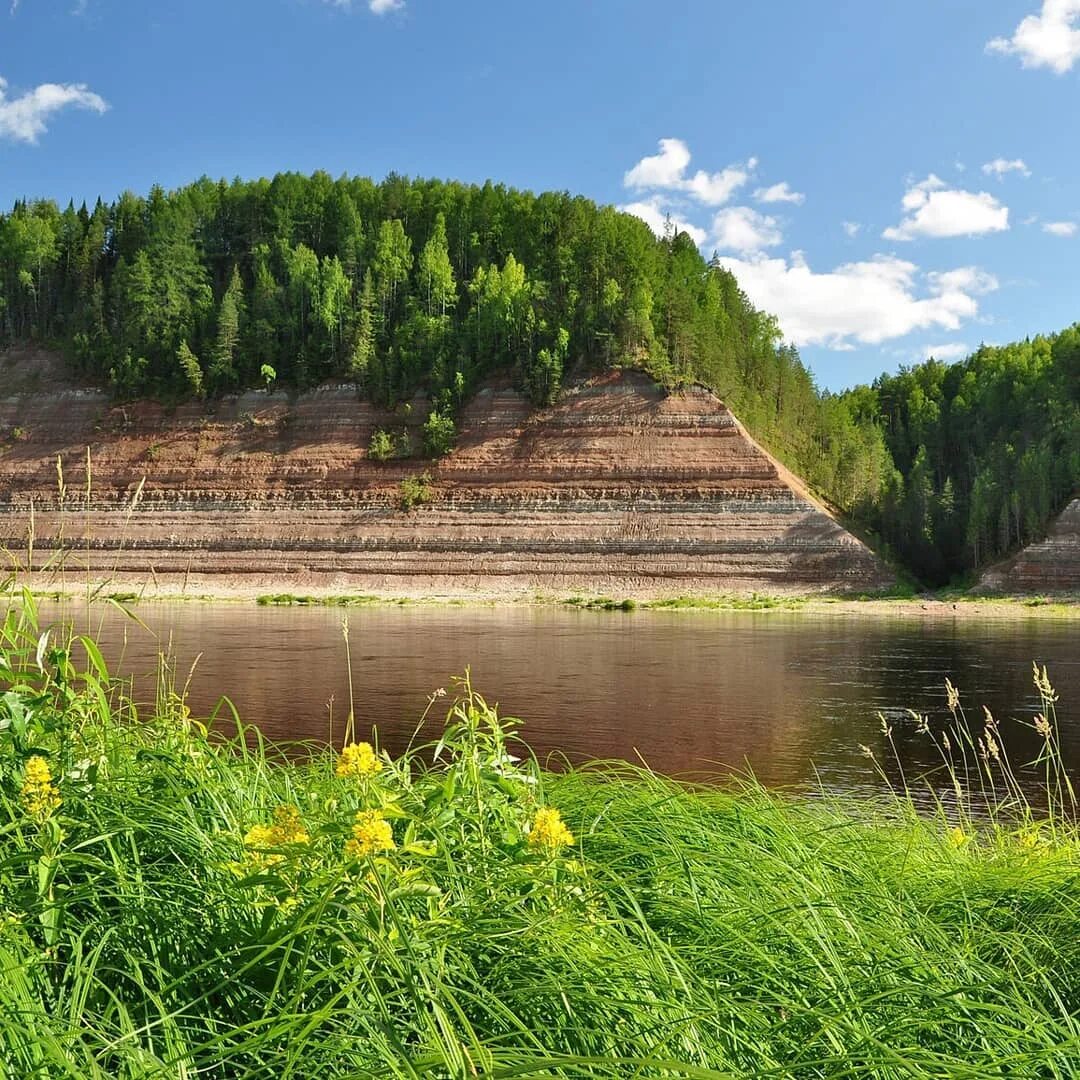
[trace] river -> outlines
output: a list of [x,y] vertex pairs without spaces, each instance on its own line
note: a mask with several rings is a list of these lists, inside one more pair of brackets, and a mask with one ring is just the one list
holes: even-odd
[[[1030,761],[1041,740],[1027,727],[1039,703],[1031,681],[1031,661],[1046,664],[1059,693],[1063,757],[1074,776],[1080,773],[1080,654],[1077,625],[1064,621],[1025,619],[1009,621],[738,612],[597,612],[551,607],[379,607],[348,611],[355,709],[360,738],[376,730],[380,743],[394,752],[406,744],[436,687],[453,692],[453,679],[469,667],[474,686],[504,714],[522,719],[522,733],[543,760],[560,755],[573,762],[602,757],[643,762],[666,774],[700,777],[752,772],[764,784],[785,789],[868,792],[884,784],[859,746],[869,746],[894,781],[902,767],[909,778],[941,762],[926,737],[918,733],[906,710],[926,714],[937,731],[949,721],[943,681],[951,677],[974,728],[981,732],[984,704],[997,716],[1014,762]],[[151,701],[157,653],[168,652],[196,716],[205,716],[227,694],[245,721],[276,742],[327,741],[332,725],[340,738],[350,699],[341,611],[329,608],[266,608],[234,604],[152,603],[134,608],[146,629],[111,608],[43,605],[42,619],[68,619],[97,635],[114,670],[135,677],[136,696]],[[447,703],[437,700],[424,735],[436,734]],[[898,761],[881,729],[880,712],[892,727]]]

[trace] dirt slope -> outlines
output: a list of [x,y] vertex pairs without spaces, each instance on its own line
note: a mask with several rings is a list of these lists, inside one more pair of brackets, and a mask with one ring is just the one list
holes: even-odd
[[[418,443],[425,402],[391,415],[380,413],[345,386],[328,386],[291,398],[283,393],[249,393],[220,403],[210,412],[193,403],[170,411],[152,402],[118,408],[93,389],[38,385],[37,393],[0,398],[0,540],[15,562],[49,570],[46,576],[81,575],[88,562],[93,576],[193,591],[364,591],[409,594],[507,593],[578,590],[647,596],[694,591],[861,591],[887,585],[893,578],[877,558],[802,492],[795,490],[717,398],[699,387],[668,396],[639,373],[611,373],[571,388],[553,409],[535,413],[507,383],[488,386],[463,413],[458,448],[442,462],[373,462],[365,452],[374,429],[409,430]],[[433,501],[408,513],[401,510],[401,480],[428,471]],[[57,457],[67,485],[63,501],[58,497]],[[91,455],[91,494],[86,500],[86,447]]]
[[1028,546],[1011,558],[990,568],[979,581],[978,590],[1013,595],[1026,594],[1080,594],[1080,497],[1072,501],[1053,523],[1045,540]]

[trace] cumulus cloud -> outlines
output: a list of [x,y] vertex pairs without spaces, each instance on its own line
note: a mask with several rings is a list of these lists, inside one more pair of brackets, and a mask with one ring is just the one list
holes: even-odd
[[982,165],[982,172],[987,175],[996,175],[999,179],[1011,172],[1018,172],[1025,177],[1031,177],[1031,171],[1022,159],[1014,159],[1010,160],[999,157]]
[[1076,235],[1078,231],[1078,227],[1077,223],[1070,221],[1057,221],[1053,222],[1047,222],[1042,225],[1043,231],[1051,235],[1066,238],[1070,238]]
[[898,226],[887,228],[882,235],[888,240],[907,241],[921,236],[933,238],[981,235],[1007,230],[1009,210],[990,194],[949,188],[945,182],[932,173],[927,179],[911,185],[901,201],[907,215]]
[[940,361],[947,362],[961,359],[969,355],[971,350],[967,344],[960,342],[924,346],[917,354],[917,359],[921,361],[933,358]]
[[715,216],[713,224],[713,237],[718,248],[722,251],[733,251],[743,254],[758,252],[782,242],[782,234],[775,218],[760,213],[749,207],[738,206],[723,209]]
[[0,137],[33,144],[47,131],[47,123],[52,115],[66,108],[73,107],[104,114],[108,107],[106,101],[83,84],[43,84],[17,97],[10,97],[7,92],[8,82],[0,76]]
[[1017,26],[1011,37],[997,37],[988,42],[986,47],[989,52],[1019,56],[1023,67],[1047,67],[1059,75],[1068,72],[1080,58],[1080,30],[1077,26],[1080,15],[1080,0],[1044,0],[1039,13],[1027,16]]
[[805,194],[791,190],[789,184],[785,181],[765,188],[760,188],[755,191],[754,198],[763,203],[792,203],[801,206],[805,201]]
[[860,223],[849,221],[845,221],[841,224],[845,233],[849,238],[854,239],[859,233],[862,227]]
[[883,254],[866,261],[845,264],[823,274],[812,270],[801,252],[794,252],[789,260],[759,256],[749,258],[721,257],[719,261],[736,275],[741,286],[756,306],[777,315],[786,338],[798,345],[821,345],[841,351],[857,345],[877,345],[919,330],[939,329],[953,332],[978,315],[980,295],[998,288],[996,278],[976,268],[966,267],[940,273],[922,274],[914,263]]
[[708,236],[705,230],[677,217],[664,207],[658,197],[619,206],[619,210],[636,216],[645,222],[659,238],[664,236],[668,218],[676,232],[686,232],[700,248]]
[[677,187],[681,184],[684,173],[691,160],[691,154],[686,144],[681,140],[673,138],[659,139],[660,154],[645,157],[624,174],[624,186],[636,189]]
[[661,190],[683,193],[708,206],[720,206],[730,200],[734,193],[747,183],[757,165],[755,157],[742,164],[735,164],[713,174],[700,170],[691,175],[687,175],[691,154],[685,142],[675,138],[659,139],[659,154],[644,157],[624,175],[624,185],[634,191]]

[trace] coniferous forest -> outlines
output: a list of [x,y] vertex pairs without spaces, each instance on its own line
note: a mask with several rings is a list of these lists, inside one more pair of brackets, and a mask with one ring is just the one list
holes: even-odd
[[638,365],[668,385],[697,380],[715,389],[755,436],[928,585],[951,581],[1042,535],[1048,521],[1080,487],[1080,326],[1006,347],[986,347],[951,367],[932,361],[838,395],[821,392],[772,317],[754,309],[730,272],[706,261],[685,233],[657,238],[643,221],[578,196],[391,176],[383,181],[290,173],[251,182],[202,180],[179,190],[64,209],[49,201],[21,202],[0,219],[0,341],[36,340],[60,348],[80,375],[105,382],[117,396],[204,397],[277,382],[301,389],[331,378],[354,380],[364,395],[387,407],[427,392],[434,449],[452,442],[454,413],[485,377],[507,372],[537,406],[552,402],[566,375],[614,365]]

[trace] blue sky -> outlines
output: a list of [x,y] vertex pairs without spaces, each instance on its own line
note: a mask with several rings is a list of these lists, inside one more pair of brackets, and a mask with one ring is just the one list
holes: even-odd
[[551,0],[543,5],[484,0],[17,0],[0,1],[0,206],[22,196],[80,200],[185,183],[201,175],[253,177],[290,169],[383,176],[389,171],[570,191],[629,208],[658,224],[667,213],[693,229],[707,255],[716,249],[756,303],[776,314],[823,386],[841,388],[935,353],[951,359],[978,345],[1061,328],[1080,318],[1080,0],[829,0],[813,5],[801,0]]

